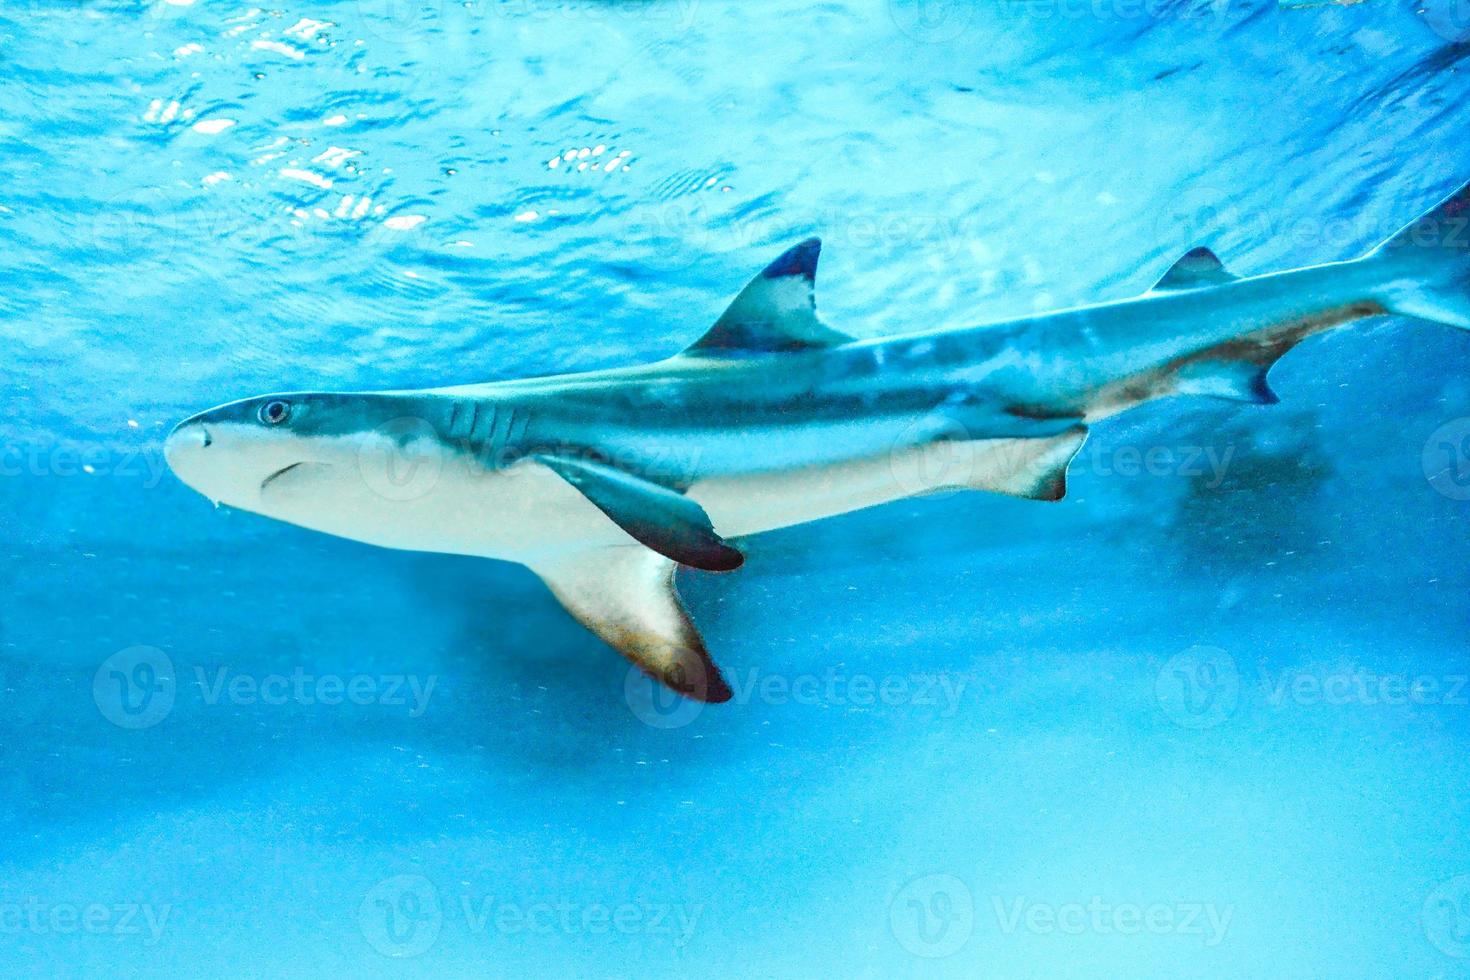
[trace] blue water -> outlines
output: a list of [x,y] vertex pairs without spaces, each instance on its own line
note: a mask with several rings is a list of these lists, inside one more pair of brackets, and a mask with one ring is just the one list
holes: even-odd
[[160,440],[177,419],[221,401],[270,390],[409,388],[632,363],[665,356],[696,338],[760,265],[805,235],[825,238],[818,303],[832,325],[862,336],[965,323],[1140,292],[1188,247],[1206,242],[1244,275],[1358,255],[1470,176],[1470,21],[1461,5],[1070,2],[738,4],[721,0],[366,0],[298,6],[34,0],[0,8],[0,382],[6,395],[0,492],[0,971],[9,976],[1470,977],[1470,649],[1470,334],[1386,317],[1303,344],[1273,371],[1279,407],[1170,399],[1098,427],[1056,506],[967,494],[914,500],[749,540],[744,570],[680,581],[737,700],[699,710],[641,700],[620,658],[569,621],[529,571],[484,561],[377,550],[210,505],[165,472]]

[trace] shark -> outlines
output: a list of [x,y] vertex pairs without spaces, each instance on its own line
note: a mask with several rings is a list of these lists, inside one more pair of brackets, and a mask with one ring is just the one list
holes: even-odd
[[164,440],[165,459],[180,480],[214,502],[371,545],[517,561],[536,573],[570,614],[647,674],[688,699],[727,702],[732,694],[678,594],[676,570],[728,573],[741,566],[747,537],[938,490],[971,489],[1049,502],[1064,497],[1068,465],[1098,421],[1163,396],[1197,395],[1263,405],[1279,401],[1266,376],[1274,363],[1307,337],[1370,317],[1395,314],[1470,330],[1470,183],[1367,253],[1354,259],[1253,276],[1236,276],[1205,246],[1190,249],[1143,295],[996,322],[862,338],[831,328],[816,313],[815,280],[821,244],[815,237],[791,247],[749,281],[709,329],[685,350],[652,363],[577,373],[415,390],[271,393],[232,401],[182,420]]

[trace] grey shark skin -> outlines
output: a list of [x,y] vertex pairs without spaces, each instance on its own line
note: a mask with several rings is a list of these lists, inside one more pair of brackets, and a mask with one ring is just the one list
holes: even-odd
[[824,327],[815,315],[814,280],[820,244],[812,238],[786,252],[746,286],[711,330],[688,350],[655,364],[585,373],[414,391],[273,394],[228,403],[181,422],[164,444],[169,465],[184,482],[213,500],[309,528],[377,545],[519,561],[538,573],[574,616],[656,679],[695,699],[723,702],[731,695],[676,594],[676,566],[727,572],[742,562],[730,540],[946,487],[968,487],[1048,501],[1064,495],[1066,466],[1085,440],[1088,424],[1159,396],[1197,394],[1261,403],[1275,402],[1265,372],[1292,346],[1312,334],[1370,316],[1393,312],[1470,329],[1470,184],[1396,235],[1360,259],[1247,278],[1232,277],[1208,249],[1193,249],[1141,297],[984,325],[860,340]]

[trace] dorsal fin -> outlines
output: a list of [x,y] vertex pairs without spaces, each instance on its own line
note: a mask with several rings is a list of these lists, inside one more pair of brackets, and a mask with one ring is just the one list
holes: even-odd
[[1149,292],[1192,289],[1234,281],[1237,277],[1227,271],[1218,257],[1208,248],[1196,247],[1179,259],[1152,288]]
[[818,238],[810,238],[789,249],[769,265],[744,288],[709,331],[686,350],[685,354],[712,356],[737,356],[743,353],[763,353],[800,350],[846,343],[854,338],[822,326],[815,313],[814,280],[821,244]]

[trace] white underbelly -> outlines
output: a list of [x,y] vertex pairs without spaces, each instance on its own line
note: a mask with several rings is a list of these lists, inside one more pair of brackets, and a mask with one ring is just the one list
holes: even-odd
[[529,562],[592,546],[631,543],[633,539],[555,472],[539,464],[526,461],[506,469],[493,471],[447,466],[431,480],[394,486],[380,481],[347,478],[325,486],[303,478],[296,486],[284,481],[268,495],[262,513],[316,530],[383,547],[477,556]]
[[[335,481],[327,488],[305,474],[297,481],[284,478],[273,488],[262,512],[312,529],[384,547],[498,558],[538,565],[589,548],[635,543],[631,537],[555,471],[526,459],[506,470],[488,471],[446,467],[430,484],[376,487],[359,478]],[[931,443],[857,459],[801,468],[723,475],[697,481],[687,493],[704,508],[720,536],[733,538],[791,526],[955,486],[1003,490],[1019,463],[1017,445],[1037,443],[1034,439]]]
[[723,476],[701,481],[690,488],[689,495],[704,507],[721,536],[734,537],[778,529],[957,486],[1006,492],[1018,467],[1030,459],[1029,445],[1037,440],[998,439],[967,441],[944,441],[911,446],[872,456],[807,468]]

